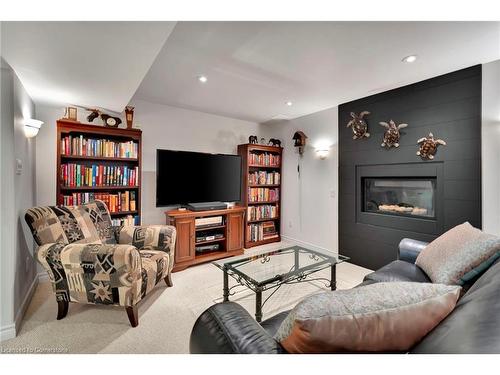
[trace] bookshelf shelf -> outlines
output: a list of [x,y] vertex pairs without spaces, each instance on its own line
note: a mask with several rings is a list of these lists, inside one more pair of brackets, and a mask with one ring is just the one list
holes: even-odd
[[138,158],[130,158],[108,157],[86,156],[85,155],[81,156],[82,155],[61,155],[61,159],[81,160],[85,160],[106,161],[111,161],[118,162],[116,161],[129,162],[138,162]]
[[[117,223],[123,220],[128,220],[126,224],[140,224],[141,210],[141,169],[142,131],[138,129],[111,128],[102,126],[63,120],[57,120],[57,165],[56,188],[57,204],[61,205],[67,202],[78,203],[93,199],[101,199],[114,207],[115,212],[110,212],[113,221]],[[69,178],[73,185],[75,181],[84,181],[88,185],[97,182],[100,186],[66,186]],[[116,183],[111,186],[101,185],[99,178],[104,179],[104,183]],[[131,183],[131,185],[114,185],[118,183]],[[95,155],[73,155],[83,153]],[[119,156],[137,156],[133,158]]]
[[[283,149],[279,147],[263,145],[249,144],[243,144],[238,146],[238,153],[242,158],[242,182],[241,199],[240,204],[246,208],[245,219],[245,248],[249,248],[268,243],[280,241],[280,223],[281,191],[282,153]],[[271,218],[266,218],[250,220],[251,217],[257,217],[261,215],[274,216]],[[259,201],[249,201],[250,193],[254,199],[258,197]]]
[[107,190],[135,190],[140,189],[140,186],[84,186],[72,187],[62,186],[61,185],[60,190],[75,190],[73,191],[80,190],[102,190],[106,191]]
[[279,217],[273,217],[271,218],[266,218],[254,220],[249,220],[246,222],[251,223],[256,223],[268,221],[273,220],[279,220]]
[[110,212],[110,215],[113,216],[131,215],[135,215],[138,214],[138,211],[122,211],[118,212]]

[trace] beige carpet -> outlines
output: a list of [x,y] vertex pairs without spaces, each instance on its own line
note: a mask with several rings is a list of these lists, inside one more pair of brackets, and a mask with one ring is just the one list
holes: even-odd
[[[164,283],[160,283],[152,293],[139,304],[140,325],[134,329],[130,326],[124,308],[74,304],[70,304],[68,316],[60,321],[55,320],[57,308],[49,281],[40,283],[26,312],[18,337],[2,342],[0,346],[2,352],[63,353],[188,353],[190,332],[197,317],[208,307],[221,300],[222,292],[222,272],[212,264],[204,264],[173,274],[174,287],[168,289]],[[264,320],[281,311],[291,308],[305,296],[328,289],[319,280],[306,283],[282,286],[263,307]],[[351,288],[361,282],[363,276],[372,271],[347,263],[337,265],[337,284],[339,289]],[[239,287],[230,299],[241,304],[253,315],[255,311],[255,295],[244,287]],[[253,249],[252,252],[285,245],[281,244],[272,244]],[[316,274],[329,278],[329,269]],[[265,292],[263,299],[271,292]],[[230,286],[234,284],[230,277]]]

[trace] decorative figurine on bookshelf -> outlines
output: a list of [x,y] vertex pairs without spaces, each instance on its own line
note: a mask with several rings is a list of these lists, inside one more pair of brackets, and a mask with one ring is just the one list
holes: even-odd
[[274,146],[277,147],[281,147],[281,141],[279,139],[271,138],[268,143],[268,145]]
[[65,108],[65,114],[63,119],[68,121],[72,121],[77,122],[77,109],[78,108],[69,106]]
[[132,129],[133,125],[134,109],[134,107],[132,106],[127,106],[125,107],[126,121],[127,125],[127,129]]
[[300,155],[302,155],[306,144],[306,140],[308,137],[301,131],[296,131],[292,139],[293,141],[294,139],[294,146],[297,147],[298,147],[298,151]]
[[261,137],[260,142],[261,145],[266,145],[267,142],[266,141],[264,137]]
[[96,118],[100,116],[100,117],[103,121],[105,126],[108,127],[116,128],[121,124],[122,120],[118,117],[111,116],[107,114],[101,113],[103,112],[96,108],[87,108],[85,109],[91,112],[87,117],[88,122],[93,122]]
[[256,144],[258,143],[258,139],[257,136],[253,135],[249,136],[249,144]]

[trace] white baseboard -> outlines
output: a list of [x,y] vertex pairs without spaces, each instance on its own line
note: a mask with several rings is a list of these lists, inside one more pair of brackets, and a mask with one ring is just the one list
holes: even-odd
[[49,276],[47,272],[43,271],[37,274],[38,282],[42,282],[49,281]]
[[338,251],[337,251],[330,249],[325,248],[311,243],[294,238],[281,234],[281,239],[299,245],[309,248],[313,250],[322,251],[326,251],[331,252],[338,255]]
[[29,287],[19,308],[16,314],[14,323],[13,323],[0,327],[0,341],[9,340],[7,339],[15,338],[21,326],[22,320],[32,298],[37,286],[39,282],[40,274],[37,274]]
[[22,321],[23,318],[35,291],[37,286],[39,282],[38,274],[37,274],[34,279],[29,288],[26,294],[16,315],[15,320],[15,325],[16,333],[19,331]]
[[14,323],[0,327],[0,341],[9,340],[7,339],[15,338],[16,336],[16,328]]

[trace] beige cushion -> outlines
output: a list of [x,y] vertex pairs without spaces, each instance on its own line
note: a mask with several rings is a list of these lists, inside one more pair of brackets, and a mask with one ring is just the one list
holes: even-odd
[[387,283],[378,283],[347,290],[341,290],[317,294],[304,299],[293,309],[277,331],[275,337],[289,353],[305,353],[402,351],[408,350],[419,341],[453,310],[459,296],[461,287],[427,283],[389,282]]
[[493,256],[500,250],[500,237],[485,233],[466,222],[451,229],[433,241],[423,249],[416,260],[416,265],[422,269],[434,283],[451,284],[463,284],[462,277],[472,270],[476,268]]

